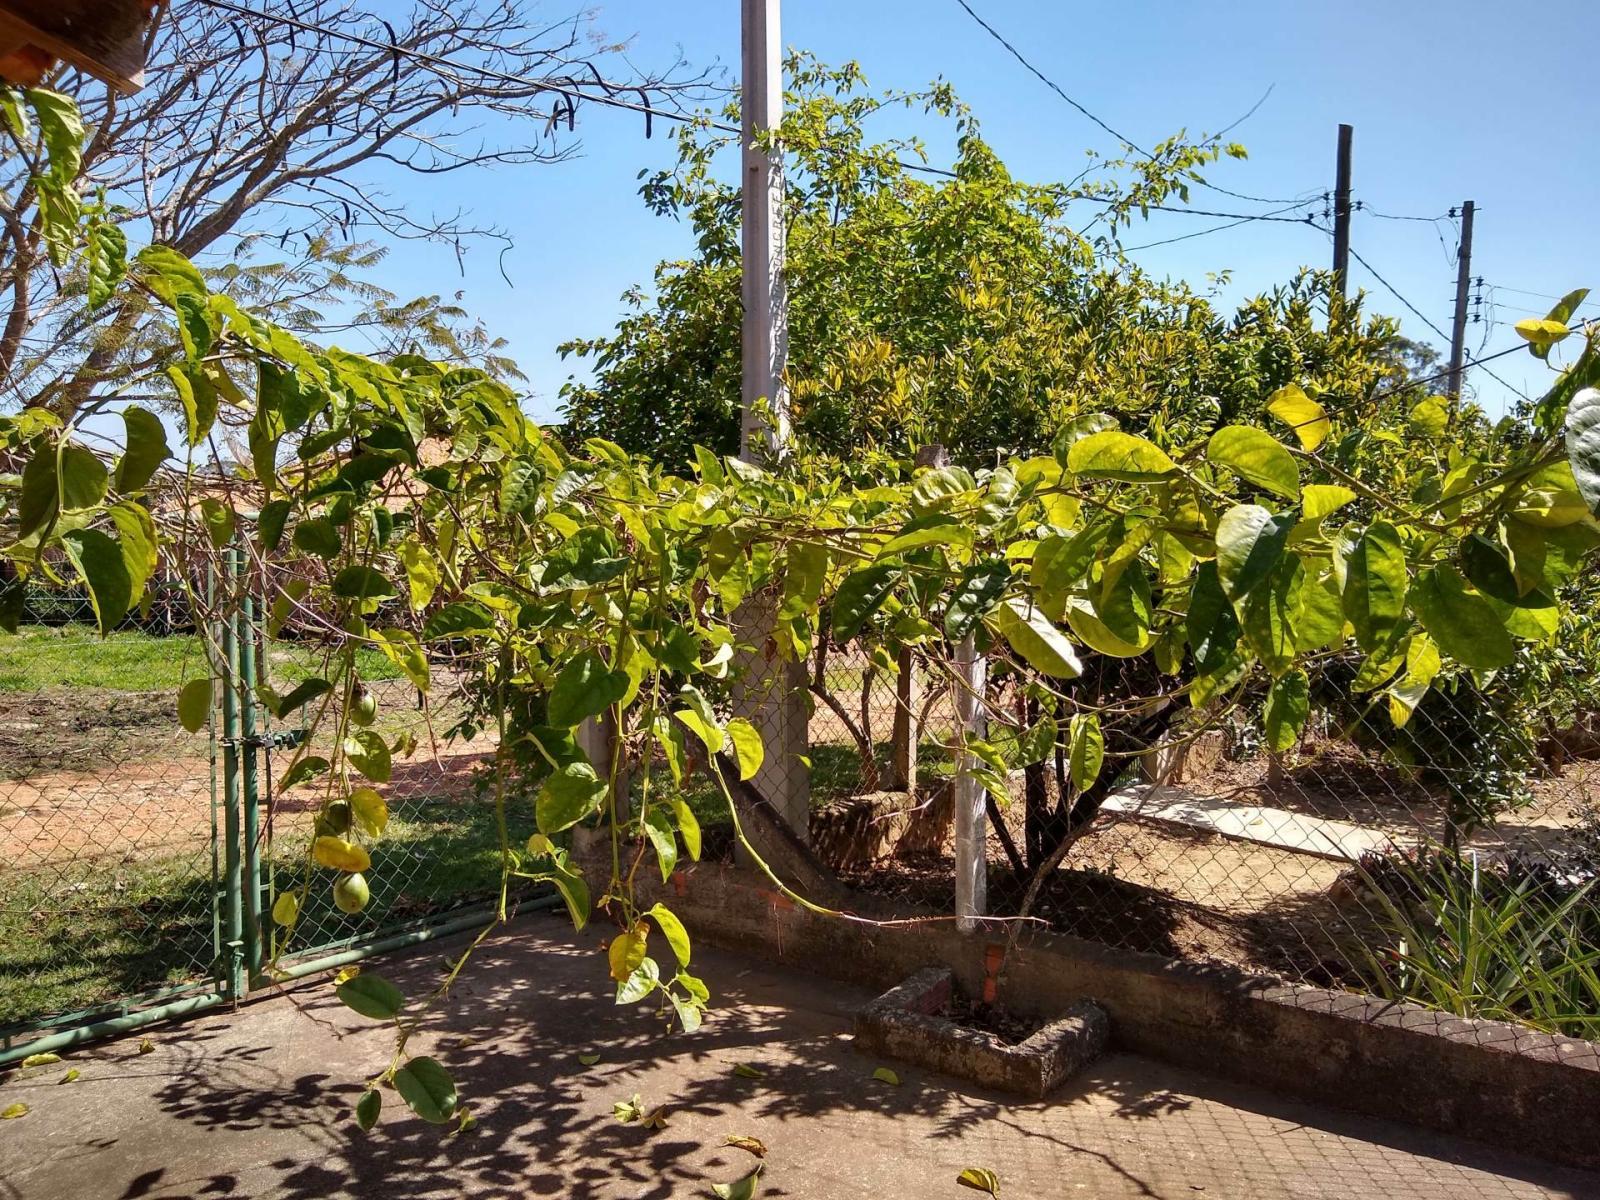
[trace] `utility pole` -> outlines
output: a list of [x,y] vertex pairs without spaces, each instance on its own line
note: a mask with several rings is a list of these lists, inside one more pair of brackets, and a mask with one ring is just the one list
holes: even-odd
[[1465,334],[1468,316],[1473,229],[1475,210],[1474,201],[1466,200],[1461,208],[1462,224],[1458,255],[1458,268],[1448,384],[1448,394],[1452,402],[1453,411],[1459,411],[1463,383]]
[[[740,459],[767,467],[780,457],[789,437],[788,397],[783,381],[787,349],[787,305],[783,274],[785,251],[782,155],[758,146],[757,139],[781,126],[783,105],[780,17],[780,0],[741,0],[742,33],[741,130],[742,278],[742,366]],[[786,662],[776,656],[773,632],[778,610],[775,595],[764,593],[746,598],[735,615],[739,638],[731,700],[732,715],[748,719],[762,736],[764,759],[750,783],[802,843],[809,837],[808,680],[804,662]],[[763,844],[758,835],[753,837],[757,852],[768,859],[784,847]]]
[[1336,186],[1334,202],[1334,246],[1333,269],[1337,288],[1342,298],[1347,293],[1350,235],[1351,201],[1351,155],[1353,128],[1350,124],[1339,124],[1338,131]]
[[783,273],[785,246],[782,155],[757,146],[757,137],[779,127],[782,117],[783,91],[781,61],[780,0],[742,0],[742,374],[740,458],[750,462],[769,461],[779,455],[788,437],[788,397],[783,381],[787,349],[787,302]]

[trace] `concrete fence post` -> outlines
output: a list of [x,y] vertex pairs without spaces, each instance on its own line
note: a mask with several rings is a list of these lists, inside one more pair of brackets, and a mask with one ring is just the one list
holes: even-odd
[[[974,929],[986,911],[986,805],[984,788],[974,773],[975,757],[963,748],[958,750],[953,788],[955,853],[955,893],[957,926],[965,932]],[[954,682],[957,731],[962,739],[986,737],[986,716],[983,701],[987,675],[987,660],[976,652],[973,636],[969,634],[957,647]]]
[[[918,747],[921,731],[917,726],[917,717],[920,712],[923,699],[922,681],[918,670],[916,657],[908,647],[899,651],[897,658],[896,701],[892,726],[889,789],[903,791],[910,795],[915,794],[918,769]],[[938,468],[947,465],[948,456],[944,445],[930,444],[917,449],[915,460],[916,467]]]

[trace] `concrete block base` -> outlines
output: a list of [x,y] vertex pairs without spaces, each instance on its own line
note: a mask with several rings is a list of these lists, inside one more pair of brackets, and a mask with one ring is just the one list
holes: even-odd
[[1104,1010],[1090,1000],[1075,1001],[1060,1018],[1050,1021],[1019,1044],[1009,1044],[994,1033],[958,1025],[947,1014],[955,997],[954,972],[948,968],[930,967],[920,970],[858,1012],[855,1019],[855,1047],[864,1054],[901,1060],[1003,1091],[1039,1100],[1101,1053],[1107,1041],[1109,1022]]

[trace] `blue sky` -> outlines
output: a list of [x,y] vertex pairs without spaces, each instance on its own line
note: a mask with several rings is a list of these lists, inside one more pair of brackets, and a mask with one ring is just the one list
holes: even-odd
[[[1542,297],[1600,281],[1600,160],[1581,134],[1592,119],[1593,48],[1600,44],[1600,6],[1589,0],[1548,0],[1535,11],[1482,0],[1348,0],[1336,5],[1235,0],[1206,4],[1143,0],[1091,5],[1037,0],[968,0],[1042,70],[1098,116],[1144,146],[1186,127],[1192,134],[1227,126],[1273,87],[1259,111],[1231,135],[1248,145],[1250,160],[1218,164],[1208,178],[1235,191],[1291,200],[1332,188],[1336,125],[1354,124],[1354,195],[1377,212],[1436,218],[1469,197],[1478,203],[1473,273],[1486,279],[1484,323],[1469,326],[1469,352],[1515,344],[1510,322],[1550,307]],[[670,162],[671,142],[660,133],[646,142],[641,118],[592,107],[580,111],[581,157],[561,164],[429,180],[423,208],[467,207],[511,231],[517,246],[504,258],[509,287],[489,250],[468,256],[463,276],[450,249],[407,246],[387,263],[381,283],[403,293],[463,291],[466,305],[509,343],[531,380],[535,416],[553,416],[560,384],[575,368],[554,352],[561,340],[606,332],[620,315],[622,289],[648,280],[656,261],[690,252],[684,228],[650,214],[637,198],[637,172]],[[1017,176],[1041,181],[1068,178],[1081,167],[1085,148],[1115,152],[1113,140],[1047,90],[950,0],[786,0],[783,39],[831,61],[858,60],[874,87],[911,88],[943,76],[975,110],[987,137]],[[1332,251],[1324,234],[1303,226],[1258,222],[1137,253],[1146,268],[1202,285],[1210,272],[1231,269],[1230,300],[1261,290],[1306,264],[1327,265]],[[675,55],[737,75],[739,39],[737,0],[610,0],[598,9],[598,26],[613,38],[632,38],[632,57],[643,65],[666,65]],[[1455,280],[1453,224],[1386,220],[1358,212],[1353,247],[1436,324],[1448,331]],[[1222,225],[1211,217],[1156,214],[1125,237],[1130,246]],[[1357,264],[1352,282],[1371,291],[1375,307],[1402,317],[1407,335],[1448,346]],[[1546,369],[1520,353],[1492,365],[1511,385],[1541,389]],[[1270,208],[1197,188],[1194,206],[1240,213]],[[1472,381],[1486,406],[1497,412],[1512,394],[1480,371]]]

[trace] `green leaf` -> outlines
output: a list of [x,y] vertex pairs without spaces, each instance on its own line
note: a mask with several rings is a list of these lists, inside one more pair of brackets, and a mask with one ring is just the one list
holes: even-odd
[[152,244],[140,251],[136,258],[146,285],[169,305],[174,305],[177,296],[186,294],[203,298],[207,296],[207,289],[201,274],[185,256],[166,246]]
[[751,1173],[731,1183],[716,1183],[711,1186],[712,1194],[720,1200],[753,1200],[759,1194],[757,1186],[763,1169],[758,1165]]
[[655,991],[659,984],[659,967],[652,958],[645,957],[617,987],[615,1001],[616,1005],[622,1005],[636,1003]]
[[686,930],[677,916],[658,902],[644,914],[656,922],[681,966],[687,966],[690,961],[690,941]]
[[561,860],[551,879],[564,901],[576,931],[582,932],[591,914],[591,899],[587,884],[580,871]]
[[550,725],[558,727],[574,727],[587,718],[596,717],[621,700],[630,687],[627,672],[611,670],[602,658],[593,651],[586,651],[569,661],[559,674],[548,698],[547,715]]
[[945,508],[957,498],[974,490],[976,485],[970,472],[960,467],[937,467],[918,472],[911,493],[911,502],[914,510],[919,512]]
[[1292,511],[1275,515],[1258,505],[1237,505],[1225,512],[1219,521],[1216,533],[1218,579],[1225,594],[1236,602],[1242,600],[1272,572],[1280,560],[1295,522]]
[[1309,397],[1299,385],[1291,383],[1275,392],[1268,400],[1267,411],[1290,427],[1305,451],[1315,451],[1330,433],[1331,426],[1324,409],[1318,402]]
[[1238,643],[1240,629],[1233,607],[1222,590],[1216,562],[1208,561],[1200,564],[1195,573],[1186,620],[1186,633],[1199,674],[1210,674],[1226,664]]
[[877,565],[854,571],[843,580],[834,595],[831,607],[833,635],[842,641],[851,639],[884,603],[900,574],[900,568],[890,565]]
[[159,467],[171,454],[163,424],[153,413],[137,406],[130,406],[122,413],[125,427],[125,450],[117,465],[114,484],[117,491],[124,494],[142,489],[149,481]]
[[96,529],[77,529],[62,535],[63,548],[76,571],[86,584],[101,634],[110,633],[124,618],[135,600],[132,580],[120,545],[115,539]]
[[381,1113],[382,1101],[381,1093],[375,1089],[369,1089],[363,1093],[356,1105],[355,1112],[358,1125],[364,1131],[370,1131],[376,1124]]
[[1269,691],[1264,718],[1264,722],[1268,745],[1273,751],[1281,753],[1288,750],[1295,744],[1304,728],[1309,714],[1309,680],[1304,670],[1295,670],[1274,681]]
[[47,155],[50,174],[59,184],[68,185],[75,181],[81,168],[82,152],[85,131],[76,101],[67,95],[41,88],[27,88],[24,95],[35,117]]
[[108,489],[110,475],[100,458],[85,447],[72,443],[61,448],[59,466],[60,508],[68,512],[95,508],[105,499]]
[[424,628],[424,639],[431,641],[465,637],[492,632],[495,626],[495,619],[486,609],[476,604],[464,602],[456,602],[444,606],[429,619]]
[[598,810],[607,793],[608,785],[588,762],[571,762],[563,765],[546,779],[536,799],[536,823],[540,832],[548,836],[569,828]]
[[342,550],[342,540],[339,531],[331,521],[323,517],[314,517],[301,521],[295,526],[292,537],[292,545],[298,550],[329,560],[336,558]]
[[761,735],[746,718],[736,717],[727,722],[726,733],[736,752],[740,771],[740,780],[747,781],[752,779],[760,769],[764,759],[764,747]]
[[55,446],[44,437],[37,437],[29,446],[30,455],[23,467],[20,491],[16,500],[17,538],[24,539],[46,526],[59,512]]
[[147,583],[158,565],[158,537],[150,511],[134,501],[121,501],[106,510],[115,527],[125,568],[129,577],[130,607],[143,597]]
[[1440,564],[1421,574],[1410,589],[1409,602],[1419,621],[1443,654],[1466,666],[1480,670],[1491,670],[1509,665],[1515,659],[1515,645],[1490,604],[1482,597],[1467,590],[1465,581],[1453,565]]
[[37,226],[43,237],[50,262],[57,268],[66,266],[77,238],[82,214],[82,200],[72,186],[47,176],[36,176],[33,180],[36,194],[38,219]]
[[410,1060],[393,1074],[393,1082],[402,1099],[418,1116],[429,1123],[440,1124],[448,1123],[455,1114],[458,1101],[454,1082],[446,1069],[432,1057],[418,1057]]
[[899,1086],[901,1081],[897,1073],[889,1067],[880,1066],[873,1071],[872,1079],[894,1086]]
[[967,524],[947,514],[933,514],[908,521],[897,534],[877,550],[877,557],[881,558],[929,546],[971,546],[975,536],[974,530]]
[[1071,643],[1038,607],[1028,601],[1013,597],[1000,604],[990,616],[990,620],[1016,653],[1035,669],[1056,678],[1071,679],[1081,674],[1082,666]]
[[335,993],[339,1000],[360,1015],[375,1020],[388,1020],[396,1017],[405,1004],[403,994],[395,985],[375,973],[364,970],[336,986]]
[[288,499],[278,498],[263,504],[260,510],[257,523],[258,534],[262,548],[269,552],[275,552],[280,549],[285,528],[293,506]]
[[1294,660],[1296,648],[1293,620],[1300,594],[1304,569],[1299,560],[1291,556],[1281,559],[1264,586],[1254,589],[1238,606],[1242,634],[1247,645],[1274,676],[1281,675]]
[[537,463],[526,460],[516,460],[507,465],[501,482],[500,495],[501,508],[503,512],[514,515],[527,513],[537,503],[544,478],[544,473]]
[[[307,678],[279,700],[271,708],[272,715],[280,720],[312,701],[331,691],[331,685],[327,680],[320,678]],[[209,689],[206,694],[206,702],[209,707],[210,701]],[[209,686],[209,681],[195,681],[205,683]]]
[[708,752],[714,755],[720,752],[726,743],[726,734],[724,728],[713,718],[707,709],[683,709],[675,711],[673,715],[706,746]]
[[692,860],[697,861],[701,858],[702,836],[698,820],[690,806],[680,798],[673,797],[671,803],[678,826],[678,833]]
[[1257,487],[1289,500],[1298,500],[1300,495],[1299,468],[1290,452],[1265,431],[1247,426],[1234,425],[1221,428],[1210,439],[1207,449],[1208,460],[1238,475]]
[[1005,559],[996,557],[976,562],[966,568],[951,594],[947,604],[944,625],[946,635],[953,641],[960,641],[973,631],[979,622],[994,609],[1011,578],[1011,566]]
[[1578,489],[1592,514],[1600,515],[1600,389],[1586,387],[1574,395],[1567,412],[1564,435],[1568,460]]
[[1113,430],[1105,430],[1085,436],[1071,445],[1067,457],[1067,470],[1082,477],[1112,479],[1130,482],[1154,482],[1162,480],[1176,472],[1176,466],[1167,454],[1153,443],[1143,438]]
[[89,229],[85,241],[84,255],[87,273],[87,302],[91,312],[103,307],[112,297],[127,272],[127,240],[125,232],[119,226],[102,219],[94,222]]
[[330,769],[330,763],[326,758],[315,755],[308,755],[292,764],[278,783],[279,791],[287,791]]
[[[341,598],[367,600],[388,598],[396,594],[394,586],[386,576],[372,567],[353,563],[340,570],[334,578],[332,585],[333,594]],[[297,536],[306,522],[296,529]]]
[[1404,548],[1398,530],[1386,522],[1379,521],[1371,524],[1354,546],[1346,562],[1346,581],[1343,593],[1344,613],[1354,629],[1356,638],[1363,649],[1372,652],[1389,639],[1404,612],[1408,581]]
[[374,729],[359,729],[344,741],[343,748],[350,764],[367,779],[377,783],[385,783],[389,781],[392,771],[392,758],[389,746]]
[[204,440],[214,425],[218,413],[219,399],[216,389],[204,375],[196,374],[181,366],[175,365],[167,369],[167,375],[175,390],[185,415],[186,444],[192,449]]
[[1057,431],[1052,441],[1052,453],[1057,463],[1063,467],[1067,466],[1071,448],[1078,442],[1096,433],[1117,430],[1119,426],[1115,417],[1104,413],[1092,413],[1077,416],[1071,419]]
[[660,807],[653,807],[646,813],[643,823],[643,829],[655,852],[663,883],[669,881],[676,866],[678,852],[674,830],[665,812]]
[[212,545],[219,548],[226,547],[233,539],[236,527],[236,518],[233,509],[212,497],[203,497],[200,502],[202,524]]
[[1093,785],[1099,777],[1104,763],[1104,739],[1098,714],[1075,714],[1069,725],[1069,774],[1074,787],[1081,793]]

